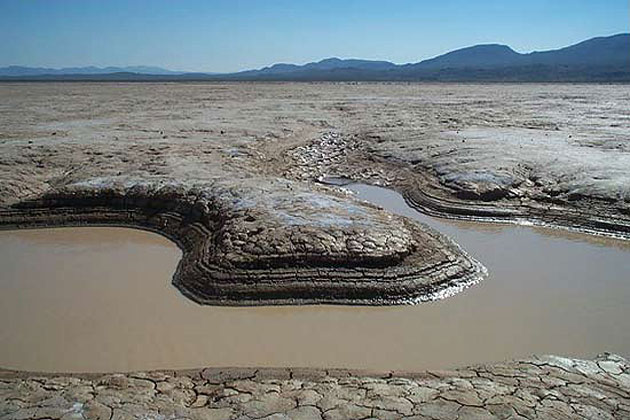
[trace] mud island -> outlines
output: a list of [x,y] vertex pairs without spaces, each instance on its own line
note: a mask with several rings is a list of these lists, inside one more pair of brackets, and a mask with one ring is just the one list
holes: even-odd
[[237,179],[233,181],[195,184],[161,180],[154,181],[98,178],[69,184],[34,199],[23,200],[0,214],[0,219],[7,227],[93,225],[119,225],[144,228],[159,232],[174,240],[185,252],[172,281],[184,294],[199,303],[237,305],[307,303],[384,304],[430,300],[456,291],[477,281],[483,268],[447,239],[431,229],[405,219],[393,216],[351,198],[279,179]]

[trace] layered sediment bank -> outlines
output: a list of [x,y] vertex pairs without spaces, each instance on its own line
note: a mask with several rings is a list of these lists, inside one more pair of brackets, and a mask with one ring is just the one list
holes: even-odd
[[426,216],[408,207],[401,195],[383,188],[357,184],[346,186],[360,198],[430,226],[457,241],[488,268],[488,279],[458,295],[427,304],[394,306],[306,305],[239,307],[197,305],[172,287],[171,280],[182,254],[173,242],[156,234],[135,229],[106,227],[54,228],[0,231],[0,342],[0,366],[20,370],[59,372],[123,372],[160,369],[183,369],[201,366],[318,367],[419,371],[427,369],[451,369],[469,365],[524,358],[534,354],[557,354],[584,359],[603,351],[630,357],[630,334],[625,321],[630,318],[630,242],[548,229],[445,220]]
[[184,252],[172,283],[184,294],[198,303],[228,305],[331,303],[378,305],[431,300],[451,294],[478,281],[484,274],[484,268],[438,232],[407,219],[391,215],[346,196],[302,186],[285,180],[243,180],[237,185],[229,181],[196,184],[161,181],[153,182],[98,178],[70,184],[14,204],[11,208],[0,211],[0,226],[8,228],[91,225],[117,225],[144,228],[160,233],[175,241]]

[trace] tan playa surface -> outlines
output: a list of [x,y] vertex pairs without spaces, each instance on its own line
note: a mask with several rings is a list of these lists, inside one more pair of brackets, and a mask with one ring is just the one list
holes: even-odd
[[[607,207],[617,219],[627,214],[627,177],[630,86],[624,85],[538,84],[441,84],[265,83],[135,84],[32,83],[0,85],[3,117],[0,134],[3,162],[2,200],[8,203],[59,184],[97,176],[162,176],[210,179],[230,173],[273,176],[295,174],[296,163],[312,163],[312,172],[339,169],[376,178],[383,162],[431,176],[424,187],[436,188],[447,198],[458,197],[497,200],[497,208],[518,201],[524,205],[531,201],[568,207],[583,201]],[[337,132],[359,150],[345,150],[355,171],[340,166],[333,149],[319,157],[315,147],[306,155],[295,147],[310,145],[328,131]]]
[[[3,168],[0,198],[6,205],[59,186],[94,178],[111,180],[164,179],[205,180],[260,177],[306,180],[331,172],[379,183],[389,182],[406,191],[410,199],[423,201],[417,190],[434,200],[432,210],[458,216],[458,207],[479,207],[491,217],[530,217],[544,219],[544,213],[554,213],[545,222],[627,233],[630,146],[627,138],[630,127],[630,87],[626,85],[515,84],[275,83],[173,83],[169,84],[67,83],[1,84],[2,124],[0,135]],[[608,224],[586,223],[600,215]],[[322,140],[322,135],[333,131],[338,137]]]

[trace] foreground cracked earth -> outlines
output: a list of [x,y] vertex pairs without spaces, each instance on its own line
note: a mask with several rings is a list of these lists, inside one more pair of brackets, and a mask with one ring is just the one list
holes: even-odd
[[160,371],[123,374],[61,375],[51,374],[41,375],[0,371],[0,419],[29,419],[292,419],[606,419],[630,419],[630,366],[627,360],[613,355],[603,355],[593,360],[575,360],[552,356],[485,366],[472,367],[455,371],[430,371],[419,374],[397,372],[375,373],[357,371],[300,369],[222,369],[212,368],[194,371]]

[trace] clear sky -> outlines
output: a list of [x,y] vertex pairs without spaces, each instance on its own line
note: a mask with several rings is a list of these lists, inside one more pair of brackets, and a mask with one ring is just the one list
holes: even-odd
[[348,58],[384,59],[398,63],[415,62],[458,48],[480,43],[504,43],[521,52],[558,48],[593,37],[630,31],[629,0],[348,0],[169,0],[0,0],[0,66],[15,65],[58,67],[95,65],[99,66],[154,65],[177,70],[206,71],[232,71],[263,66],[279,62],[303,63],[333,56]]

